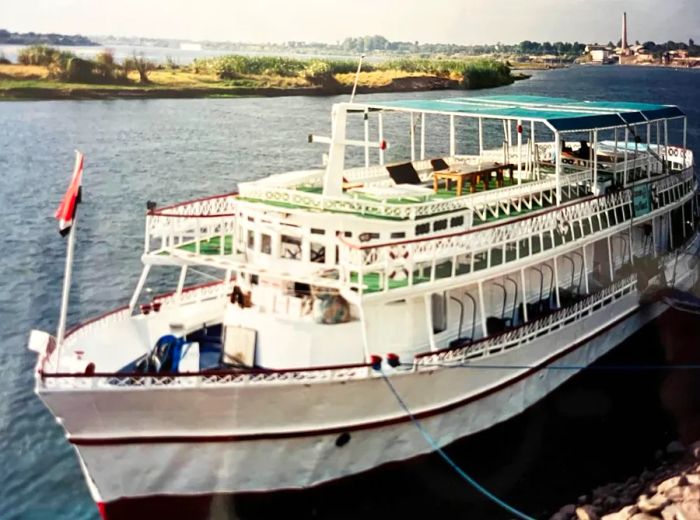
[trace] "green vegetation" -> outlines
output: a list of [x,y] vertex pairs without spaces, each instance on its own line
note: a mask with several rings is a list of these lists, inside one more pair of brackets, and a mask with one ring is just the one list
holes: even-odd
[[42,66],[48,69],[48,79],[76,83],[89,83],[124,84],[129,83],[129,70],[137,70],[141,83],[148,83],[148,72],[154,68],[153,64],[141,56],[135,56],[126,60],[121,64],[117,63],[111,51],[106,50],[97,54],[94,60],[90,60],[78,57],[73,53],[42,45],[34,45],[21,49],[18,54],[18,64],[28,66]]
[[[259,75],[289,77],[300,76],[317,85],[327,85],[336,74],[351,74],[357,70],[357,62],[350,60],[315,59],[307,60],[278,57],[265,57],[234,55],[213,58],[197,59],[193,65],[196,72],[203,71],[214,73],[222,80],[242,78],[251,75]],[[363,63],[362,72],[389,71],[397,71],[457,79],[463,88],[472,89],[492,87],[511,83],[513,79],[510,73],[510,68],[507,64],[491,59],[455,59],[399,58],[376,63]]]
[[[51,97],[51,91],[56,92],[56,97],[113,97],[122,95],[148,97],[157,97],[159,91],[170,97],[185,97],[245,95],[255,95],[256,91],[268,95],[299,92],[325,94],[341,94],[352,88],[358,64],[355,60],[315,59],[298,59],[286,57],[229,55],[195,60],[188,66],[177,65],[171,60],[163,65],[156,65],[141,56],[134,55],[118,63],[109,51],[102,52],[92,59],[87,59],[43,45],[36,45],[20,50],[18,65],[0,65],[0,97]],[[515,80],[508,64],[492,59],[399,58],[382,62],[363,63],[358,85],[361,91],[393,91],[456,88],[473,89],[494,87],[511,83]]]

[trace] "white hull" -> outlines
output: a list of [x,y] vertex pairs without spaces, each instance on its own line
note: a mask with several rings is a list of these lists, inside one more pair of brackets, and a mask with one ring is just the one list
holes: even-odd
[[[177,442],[170,436],[139,440],[131,436],[123,445],[119,438],[87,439],[74,438],[95,500],[99,502],[109,502],[125,497],[145,497],[153,495],[191,495],[264,491],[306,487],[358,473],[389,462],[407,459],[431,451],[413,423],[404,416],[382,378],[373,378],[357,392],[348,392],[356,403],[382,403],[397,413],[389,424],[364,427],[358,424],[344,428],[335,425],[332,432],[315,434],[311,431],[261,434],[249,438],[238,428],[228,431],[193,427],[202,413],[219,417],[223,423],[225,411],[184,405],[181,399],[183,417],[190,417],[190,428],[185,442]],[[407,375],[391,379],[413,410],[423,415],[421,422],[442,446],[516,416],[575,375],[579,370],[520,370],[446,368],[432,372]],[[598,316],[598,326],[584,319],[561,331],[556,340],[549,338],[531,347],[540,349],[539,364],[586,366],[593,362],[666,310],[666,305],[659,303],[625,312],[626,301],[619,301],[619,310],[613,320]],[[441,404],[447,410],[434,413],[412,404],[420,400],[416,394],[429,385],[434,388],[461,386],[466,389],[452,405]],[[514,351],[488,363],[523,364],[523,352]],[[342,431],[349,431],[352,439],[343,447],[336,447],[336,440]],[[236,402],[236,392],[231,392],[228,397],[217,401],[222,404]],[[429,377],[433,380],[427,384],[416,383],[415,377]],[[245,404],[227,409],[238,412]],[[362,406],[357,406],[358,419],[363,413]],[[247,407],[260,412],[260,405]],[[321,433],[325,426],[318,424]],[[558,343],[556,351],[551,348]]]

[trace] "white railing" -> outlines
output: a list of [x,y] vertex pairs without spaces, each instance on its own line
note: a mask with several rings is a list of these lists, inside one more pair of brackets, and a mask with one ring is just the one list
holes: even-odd
[[[494,217],[498,217],[502,213],[508,215],[513,211],[520,212],[524,206],[528,209],[532,209],[534,204],[542,206],[546,203],[553,204],[556,200],[556,178],[548,177],[543,179],[529,182],[470,195],[468,199],[471,208],[480,219],[486,220],[490,214]],[[571,198],[589,192],[592,179],[592,171],[590,169],[565,175],[561,179],[561,191]]]
[[[341,273],[345,280],[359,282],[361,290],[366,274],[379,275],[380,291],[387,291],[394,285],[404,287],[441,278],[454,277],[463,274],[474,273],[478,255],[482,253],[485,263],[479,269],[486,269],[533,254],[533,237],[537,237],[540,244],[539,252],[558,246],[557,239],[564,244],[604,229],[609,232],[628,222],[632,215],[632,195],[629,189],[557,208],[513,221],[451,235],[375,245],[359,246],[342,241],[339,249]],[[448,262],[450,272],[438,278],[437,267]],[[501,260],[496,264],[493,260],[494,250],[501,251]],[[406,280],[403,284],[391,283],[398,274]],[[520,249],[524,240],[528,244],[527,253],[521,256]],[[429,275],[421,274],[417,280],[415,270]],[[543,245],[548,241],[549,247]],[[461,265],[466,272],[460,270]]]
[[[211,282],[202,285],[185,288],[179,296],[175,292],[156,296],[152,300],[161,304],[161,310],[166,310],[171,307],[178,306],[192,305],[224,297],[232,288],[222,282]],[[122,322],[131,318],[133,312],[126,306],[88,320],[70,329],[67,333],[65,339],[65,344],[70,345],[88,336],[97,337],[98,332],[117,322]]]
[[131,390],[148,390],[154,388],[188,388],[263,385],[283,385],[320,382],[345,381],[370,377],[373,371],[369,363],[344,366],[293,370],[262,370],[216,371],[198,373],[160,374],[122,374],[118,373],[102,374],[98,373],[90,375],[82,374],[43,374],[41,381],[43,387],[50,390],[113,390],[117,388],[127,388]]
[[591,295],[570,306],[554,312],[544,317],[498,335],[485,338],[467,346],[453,349],[448,349],[430,354],[415,356],[414,369],[431,368],[437,366],[459,364],[469,361],[496,355],[509,350],[520,347],[542,336],[574,321],[587,317],[592,313],[603,309],[617,298],[636,290],[637,279],[635,274],[615,282],[608,287],[597,293]]
[[193,242],[196,254],[200,252],[201,241],[219,236],[220,240],[220,254],[224,253],[225,237],[232,237],[236,226],[236,216],[238,209],[238,200],[234,193],[187,202],[150,211],[147,215],[146,224],[145,253],[156,253],[181,246]]
[[656,209],[675,202],[694,189],[695,183],[694,168],[688,167],[680,173],[675,173],[651,184],[652,203],[652,207]]

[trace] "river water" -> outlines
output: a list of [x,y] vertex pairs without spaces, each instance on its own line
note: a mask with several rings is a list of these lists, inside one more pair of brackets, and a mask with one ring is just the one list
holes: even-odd
[[[32,371],[36,358],[26,350],[27,333],[33,328],[54,331],[57,319],[66,240],[60,239],[52,214],[67,184],[76,147],[85,153],[84,202],[81,207],[69,322],[75,322],[124,303],[128,298],[138,276],[146,200],[169,202],[233,190],[237,181],[319,164],[321,148],[306,144],[307,133],[329,134],[331,104],[346,97],[290,97],[227,99],[0,102],[0,220],[4,225],[5,241],[0,259],[0,319],[5,331],[0,347],[0,519],[94,519],[98,517],[73,453],[59,427],[33,393]],[[476,93],[522,93],[588,99],[625,100],[677,104],[689,115],[688,145],[700,151],[700,71],[608,66],[536,72],[531,79],[506,87]],[[543,487],[565,478],[572,465],[595,474],[585,458],[566,450],[566,463],[558,464],[563,452],[550,447],[540,465],[549,468],[547,477],[517,473],[515,479],[551,478]],[[441,483],[440,499],[459,497],[462,489],[455,478],[437,462],[431,462],[428,474]],[[381,503],[430,503],[438,486],[433,482],[414,491],[410,497],[386,496]],[[308,515],[336,495],[323,489],[303,498]],[[380,97],[437,97],[466,95],[457,91],[390,95]],[[521,449],[544,432],[524,431]],[[358,506],[357,514],[372,518],[371,506]],[[353,517],[330,508],[323,517]],[[646,448],[651,449],[659,437],[650,434]],[[542,502],[558,503],[541,490]],[[562,444],[570,442],[563,430]],[[483,457],[478,464],[489,464]]]

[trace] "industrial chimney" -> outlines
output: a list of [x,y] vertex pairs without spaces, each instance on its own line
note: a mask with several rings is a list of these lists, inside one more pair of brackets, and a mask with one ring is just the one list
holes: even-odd
[[622,23],[622,30],[621,47],[622,53],[624,56],[627,52],[628,45],[627,38],[627,23],[626,12],[623,12]]

